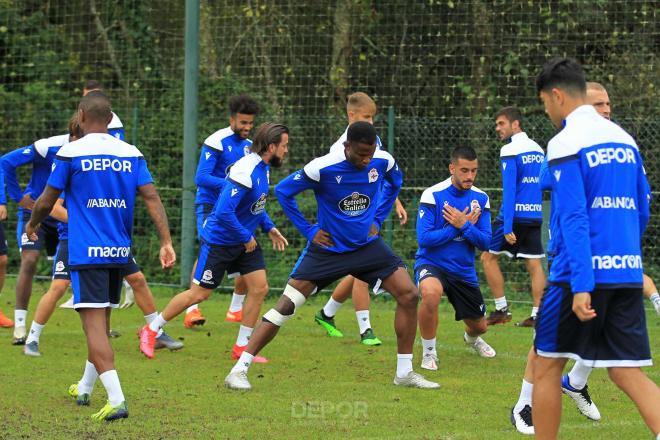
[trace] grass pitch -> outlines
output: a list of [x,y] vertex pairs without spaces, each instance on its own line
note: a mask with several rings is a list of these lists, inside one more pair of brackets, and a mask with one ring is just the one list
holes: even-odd
[[[444,300],[440,309],[440,326],[437,337],[440,362],[439,372],[424,372],[427,378],[441,382],[440,391],[407,389],[392,385],[396,359],[395,335],[393,330],[394,302],[377,299],[372,302],[371,323],[384,345],[372,348],[361,345],[352,305],[348,302],[335,320],[346,336],[342,339],[329,338],[313,320],[314,313],[324,304],[326,297],[312,299],[305,304],[262,354],[272,361],[265,365],[254,364],[250,371],[252,392],[234,392],[223,388],[223,379],[233,364],[229,356],[239,325],[223,322],[230,296],[217,294],[201,306],[208,324],[196,330],[183,329],[181,316],[166,326],[169,334],[184,341],[186,348],[177,352],[159,351],[153,361],[139,354],[136,330],[144,323],[138,307],[113,312],[113,327],[123,334],[113,341],[117,366],[131,417],[111,424],[93,422],[89,416],[104,404],[106,397],[101,382],[97,382],[90,407],[78,407],[67,394],[67,387],[79,379],[87,353],[79,319],[74,311],[58,309],[44,331],[41,341],[42,358],[24,357],[20,347],[10,346],[11,329],[0,329],[0,439],[95,439],[322,438],[500,439],[523,438],[509,422],[509,414],[518,397],[527,352],[532,340],[532,330],[509,325],[492,327],[485,338],[498,352],[495,359],[481,359],[462,343],[462,325],[454,321],[451,306]],[[592,422],[580,415],[570,399],[565,396],[560,439],[604,438],[623,439],[652,438],[631,401],[608,380],[605,370],[596,370],[589,381],[591,393],[602,414],[601,422]],[[660,319],[650,309],[646,313],[655,363],[659,362]],[[0,303],[7,316],[13,309],[13,281],[9,280]],[[153,289],[160,309],[176,291],[172,289]],[[29,316],[30,323],[39,295],[48,285],[36,283]],[[513,308],[514,321],[527,317],[529,306]],[[657,365],[645,370],[657,384],[660,380],[660,372]],[[415,344],[415,370],[419,369],[421,345]]]

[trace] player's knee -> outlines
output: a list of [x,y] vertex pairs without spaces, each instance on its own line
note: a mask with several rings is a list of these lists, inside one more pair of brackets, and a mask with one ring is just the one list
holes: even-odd
[[143,273],[141,271],[132,274],[125,277],[125,279],[131,287],[135,290],[142,288],[147,285],[146,280],[146,279]]
[[36,265],[39,258],[39,251],[23,251],[21,254],[21,268],[27,269],[28,268],[32,269],[36,269]]
[[470,322],[469,326],[473,332],[477,333],[480,335],[482,335],[486,333],[488,329],[487,322],[485,319],[481,319],[474,321]]
[[410,285],[400,290],[397,297],[397,301],[401,306],[408,307],[417,307],[419,300],[419,290],[411,282]]
[[492,262],[497,259],[495,255],[490,253],[491,252],[482,252],[480,258],[481,262],[487,264]]
[[611,367],[607,369],[610,378],[618,387],[623,382],[627,374],[633,370],[630,368],[623,368]]
[[7,255],[0,255],[0,271],[4,271],[5,270],[7,265],[8,259]]
[[439,304],[442,296],[440,291],[436,288],[424,285],[420,286],[419,290],[421,297],[423,306],[433,307],[437,307]]
[[197,304],[206,300],[210,296],[211,290],[209,289],[204,289],[201,288],[197,289],[193,289],[189,291],[190,302],[191,300],[193,304]]
[[269,291],[269,287],[267,283],[258,286],[252,289],[249,293],[253,294],[257,297],[261,298],[265,298]]
[[278,302],[275,307],[264,314],[263,319],[264,320],[280,327],[284,325],[295,313],[296,309],[303,305],[307,298],[299,291],[287,283],[287,285],[283,295]]

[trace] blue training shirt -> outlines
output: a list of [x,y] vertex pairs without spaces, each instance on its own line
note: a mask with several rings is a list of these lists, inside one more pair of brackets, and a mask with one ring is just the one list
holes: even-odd
[[263,228],[267,231],[275,227],[267,216],[265,208],[269,189],[269,167],[258,154],[252,153],[239,160],[232,166],[228,177],[213,211],[204,223],[201,235],[204,241],[212,244],[227,246],[247,243],[253,236],[256,227],[266,219],[270,223]]
[[[283,180],[276,186],[275,193],[285,213],[303,235],[311,242],[320,228],[328,232],[336,245],[325,249],[333,252],[342,253],[355,250],[376,239],[377,235],[368,238],[370,227],[375,224],[380,230],[384,221],[389,213],[402,185],[403,175],[393,157],[388,153],[377,149],[367,167],[359,169],[347,161],[344,150],[335,150],[326,155],[309,162],[303,169],[292,174]],[[313,189],[317,204],[316,224],[310,224],[299,210],[295,196],[306,189]],[[383,189],[383,180],[391,184]]]
[[641,237],[649,220],[648,184],[644,172],[641,156],[633,138],[617,125],[599,115],[592,106],[582,105],[567,116],[564,127],[548,144],[549,171],[552,182],[553,209],[557,216],[557,223],[552,230],[552,238],[556,252],[548,279],[555,283],[569,283],[573,292],[590,292],[597,288],[638,287],[642,285],[642,274]]
[[121,121],[117,115],[112,111],[112,118],[111,122],[107,125],[108,134],[114,137],[123,141],[125,140],[125,133],[123,125]]
[[48,184],[54,188],[65,191],[69,224],[69,263],[72,268],[82,269],[86,267],[116,267],[126,264],[131,251],[131,237],[135,196],[138,188],[153,182],[144,158],[138,149],[106,133],[91,133],[78,140],[67,144],[58,152]]
[[[489,198],[486,193],[474,186],[468,190],[457,189],[449,178],[444,181],[426,189],[421,197],[416,227],[417,237],[419,248],[416,254],[415,269],[424,264],[436,266],[452,276],[475,286],[479,286],[475,265],[475,247],[481,250],[487,250],[491,237],[491,219]],[[468,221],[459,229],[448,223],[443,216],[443,211],[445,204],[462,211],[467,207],[469,213],[478,208],[482,210],[476,225]]]
[[542,148],[522,131],[512,136],[509,143],[501,148],[500,155],[500,162],[503,185],[503,194],[501,207],[497,219],[503,222],[503,234],[510,234],[513,230],[513,223],[542,223],[542,193],[539,183],[539,174],[541,165],[545,157]]
[[195,177],[195,183],[198,188],[195,203],[215,205],[219,197],[229,171],[230,167],[240,159],[250,154],[252,141],[248,139],[243,139],[235,133],[229,126],[210,135],[204,142],[201,148],[201,153]]

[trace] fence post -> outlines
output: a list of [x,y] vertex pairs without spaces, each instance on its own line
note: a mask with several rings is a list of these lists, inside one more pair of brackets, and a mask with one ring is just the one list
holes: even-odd
[[[387,148],[389,153],[394,157],[395,139],[394,140],[395,132],[395,110],[393,106],[388,107],[388,116],[387,120],[388,130],[388,137]],[[388,215],[385,222],[385,238],[387,243],[392,247],[393,235],[393,229],[392,216]]]
[[184,106],[183,171],[182,194],[181,233],[181,274],[180,279],[182,286],[188,286],[190,282],[190,277],[194,259],[195,231],[195,215],[194,208],[195,186],[194,182],[197,154],[198,93],[199,47],[199,15],[200,7],[199,0],[186,0],[185,9],[185,63],[184,86]]

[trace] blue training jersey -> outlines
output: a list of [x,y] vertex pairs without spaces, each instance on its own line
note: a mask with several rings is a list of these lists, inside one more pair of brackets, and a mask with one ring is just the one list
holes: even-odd
[[503,186],[503,194],[501,207],[497,219],[503,222],[503,234],[510,234],[513,230],[513,223],[542,223],[542,193],[539,183],[539,174],[541,165],[545,157],[542,148],[522,131],[512,136],[510,143],[501,148],[500,158]]
[[[491,237],[491,219],[489,198],[486,193],[474,186],[468,190],[457,189],[449,178],[423,191],[421,198],[416,226],[417,238],[419,248],[416,254],[415,268],[425,264],[435,265],[447,273],[470,284],[479,285],[475,266],[475,248],[482,250],[487,250]],[[448,223],[443,216],[443,211],[445,204],[462,211],[467,207],[469,213],[478,208],[482,210],[476,225],[468,221],[459,229]]]
[[[68,240],[68,222],[64,222],[58,221],[57,224],[58,238],[60,241],[64,240]],[[65,194],[63,191],[58,198],[63,200],[62,207],[66,208],[66,201]]]
[[[276,186],[275,193],[285,213],[303,235],[311,242],[319,229],[328,232],[336,245],[325,249],[333,252],[342,253],[355,250],[376,239],[377,235],[371,237],[367,236],[373,223],[380,230],[384,221],[389,213],[401,187],[403,176],[393,157],[388,153],[377,149],[369,164],[363,169],[359,169],[346,160],[345,151],[336,150],[310,162],[302,169],[292,174],[283,180]],[[299,210],[295,196],[306,189],[313,190],[317,204],[316,224],[310,224]],[[383,179],[390,183],[388,187],[382,188]]]
[[252,153],[239,160],[232,166],[228,177],[213,211],[205,221],[203,227],[201,235],[204,241],[213,244],[227,246],[247,243],[253,236],[255,229],[266,219],[271,223],[263,228],[266,232],[275,227],[267,216],[265,208],[269,189],[269,167],[258,154]]
[[204,142],[201,148],[201,153],[195,177],[195,183],[198,188],[195,203],[215,205],[219,197],[229,171],[230,167],[240,159],[250,154],[252,141],[248,139],[243,139],[235,133],[229,126],[210,135]]
[[[546,252],[548,260],[548,264],[550,264],[556,253],[555,244],[555,240],[553,240],[552,231],[558,229],[558,219],[555,208],[553,210],[552,193],[550,193],[551,200],[550,203],[549,222],[548,227],[548,237],[547,250]],[[539,183],[542,191],[551,191],[552,187],[552,177],[549,171],[548,163],[546,158],[541,165],[539,175]]]
[[592,106],[584,105],[574,110],[564,121],[564,128],[550,140],[548,147],[548,160],[552,186],[553,209],[557,216],[557,225],[551,230],[556,252],[550,271],[549,280],[555,283],[569,283],[573,292],[590,292],[597,288],[639,287],[642,283],[641,237],[649,220],[648,187],[639,150],[632,137],[617,125],[599,115]]
[[78,140],[68,144],[59,151],[53,166],[53,171],[48,181],[48,185],[66,192],[66,199],[70,232],[69,243],[69,263],[72,268],[99,267],[114,267],[126,264],[130,254],[134,204],[137,188],[153,182],[144,158],[137,148],[105,133],[91,133]]
[[111,122],[107,125],[108,134],[116,138],[121,140],[125,140],[125,133],[123,125],[121,121],[117,115],[112,111],[112,118]]

